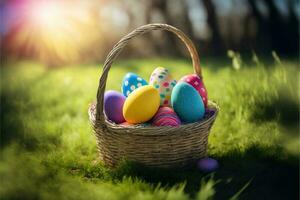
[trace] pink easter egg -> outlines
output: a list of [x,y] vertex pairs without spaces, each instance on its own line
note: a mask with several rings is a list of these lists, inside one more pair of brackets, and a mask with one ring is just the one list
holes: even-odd
[[181,122],[179,118],[172,108],[164,106],[165,107],[160,107],[156,114],[155,115],[152,120],[152,125],[157,126],[174,126],[172,127],[180,126]]
[[208,97],[207,91],[204,84],[199,76],[195,74],[189,74],[191,75],[187,75],[181,78],[179,81],[182,81],[187,83],[191,85],[197,90],[201,97],[204,103],[205,107],[207,107]]

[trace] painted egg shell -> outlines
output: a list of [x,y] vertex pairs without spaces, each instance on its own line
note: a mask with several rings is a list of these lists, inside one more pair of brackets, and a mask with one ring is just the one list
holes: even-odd
[[189,74],[191,75],[187,75],[181,78],[180,81],[183,81],[188,83],[194,87],[199,93],[200,94],[206,108],[207,106],[208,98],[207,91],[204,84],[199,76],[195,74]]
[[131,124],[126,121],[122,123],[119,125],[126,126],[132,126],[132,124]]
[[189,84],[185,82],[181,82],[177,83],[173,90],[171,98],[171,103],[174,110],[182,121],[188,123],[195,122],[203,118],[205,112],[205,108],[202,100],[200,95],[199,94],[196,89]]
[[147,121],[151,119],[155,114],[157,111],[159,107],[159,102],[160,100],[158,91],[152,86],[148,85],[139,88],[133,91],[128,97],[125,101],[123,108],[123,115],[126,121],[132,124],[142,123]]
[[148,84],[147,81],[137,75],[133,73],[127,73],[123,79],[122,84],[122,93],[127,97],[136,89],[140,87]]
[[207,115],[209,117],[213,116],[215,114],[216,110],[208,107],[205,109],[205,115]]
[[213,171],[217,169],[219,165],[217,161],[217,160],[210,158],[202,158],[204,159],[200,159],[197,164],[198,169],[200,169],[200,170],[205,172],[209,172]]
[[122,94],[121,93],[116,91],[110,90],[111,91],[106,91],[104,95],[104,112],[107,118],[112,121],[116,123],[121,123],[125,121],[122,110],[123,110],[123,105],[125,101],[126,97]]
[[155,115],[152,120],[152,125],[157,126],[180,126],[181,122],[179,118],[172,108],[168,107],[160,107],[156,114]]
[[158,67],[151,73],[149,84],[154,86],[159,92],[160,96],[160,105],[163,106],[170,106],[171,102],[170,102],[172,90],[176,84],[176,80],[172,79],[171,75],[169,74],[168,70],[162,67]]

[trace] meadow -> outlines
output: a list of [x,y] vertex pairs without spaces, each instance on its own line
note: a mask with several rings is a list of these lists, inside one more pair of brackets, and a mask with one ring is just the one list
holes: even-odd
[[[299,64],[297,60],[281,60],[274,53],[274,58],[267,61],[255,58],[243,62],[233,54],[232,59],[202,58],[204,78],[210,99],[218,103],[221,109],[209,137],[209,156],[218,160],[220,165],[217,171],[210,173],[203,173],[195,168],[163,170],[146,168],[135,163],[124,162],[114,169],[107,168],[99,161],[96,146],[96,139],[92,131],[87,112],[89,104],[95,100],[98,81],[101,71],[101,64],[64,66],[55,68],[48,68],[40,64],[29,61],[8,62],[1,69],[1,116],[0,199],[67,199],[99,199],[103,200],[126,199],[174,199],[179,200],[196,199],[200,200],[215,199],[299,199],[299,157],[300,153],[299,124]],[[156,58],[158,59],[121,60],[114,64],[109,74],[107,89],[120,90],[122,78],[128,72],[134,72],[147,79],[156,66],[167,67],[176,79],[193,71],[189,60]]]

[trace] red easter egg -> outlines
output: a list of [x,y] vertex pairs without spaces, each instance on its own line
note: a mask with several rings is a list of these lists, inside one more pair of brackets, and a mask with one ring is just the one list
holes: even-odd
[[155,115],[152,120],[152,125],[157,126],[174,126],[172,127],[180,126],[181,122],[179,118],[172,108],[164,106],[165,107],[160,107]]
[[200,77],[195,74],[189,74],[191,75],[187,75],[181,78],[179,81],[182,81],[187,83],[191,85],[197,90],[201,97],[204,103],[205,107],[207,107],[208,97],[207,91],[204,84],[201,79]]

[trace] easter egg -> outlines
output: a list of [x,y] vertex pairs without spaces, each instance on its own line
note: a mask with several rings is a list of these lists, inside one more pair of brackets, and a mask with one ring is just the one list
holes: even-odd
[[211,108],[206,108],[205,111],[205,115],[207,115],[209,117],[213,116],[215,114],[216,110]]
[[140,87],[132,92],[125,101],[123,108],[123,115],[126,121],[132,124],[142,123],[147,121],[151,119],[155,114],[159,107],[160,98],[158,92],[153,86],[147,85],[145,86]]
[[207,172],[211,172],[217,169],[219,165],[217,161],[218,160],[216,160],[212,158],[202,158],[204,159],[200,159],[197,164],[198,169],[200,169],[202,171]]
[[123,95],[127,97],[136,89],[140,87],[148,84],[146,80],[145,80],[139,76],[133,73],[127,73],[123,79],[122,84],[122,91]]
[[155,115],[152,120],[152,125],[157,126],[172,126],[177,127],[175,126],[180,126],[181,122],[179,118],[172,108],[168,107],[160,107]]
[[124,126],[126,127],[127,126],[132,126],[132,124],[131,124],[126,121],[124,122],[119,125]]
[[163,106],[170,106],[170,104],[171,94],[173,89],[176,84],[176,80],[172,79],[171,75],[170,75],[168,70],[162,67],[158,67],[151,73],[149,84],[154,86],[159,92],[160,98],[160,105]]
[[195,74],[189,74],[191,75],[187,75],[181,78],[180,81],[183,81],[190,84],[191,85],[197,90],[201,97],[203,102],[204,102],[205,107],[207,107],[208,98],[207,91],[204,84],[199,76]]
[[124,95],[116,91],[110,90],[111,91],[106,91],[104,95],[104,112],[107,118],[112,121],[116,123],[121,123],[125,121],[122,110],[123,110],[123,105],[126,99]]
[[175,85],[171,97],[171,103],[174,110],[177,114],[181,120],[181,121],[189,123],[198,121],[199,120],[204,117],[205,109],[204,104],[201,98],[201,97],[195,88],[189,84],[185,82],[180,82]]

